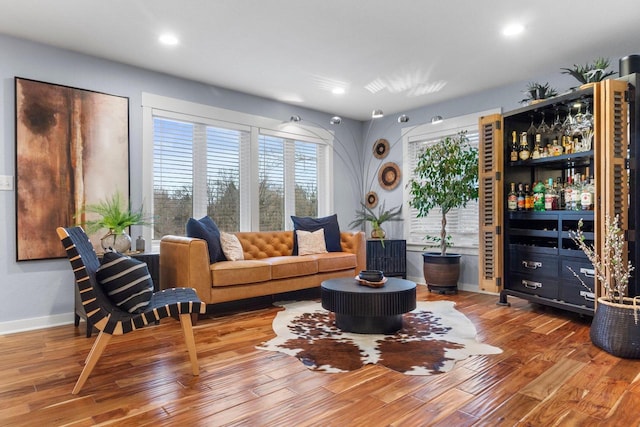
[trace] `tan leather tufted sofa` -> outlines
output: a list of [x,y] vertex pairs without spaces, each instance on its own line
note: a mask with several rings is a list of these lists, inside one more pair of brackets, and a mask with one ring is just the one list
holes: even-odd
[[195,288],[199,297],[206,303],[218,303],[320,286],[323,280],[340,277],[353,277],[366,267],[365,250],[365,236],[363,232],[341,232],[341,246],[344,251],[292,257],[293,239],[293,231],[275,231],[271,232],[235,232],[242,245],[245,259],[237,261],[223,261],[210,264],[206,240],[181,236],[169,235],[162,237],[160,248],[160,289],[177,286]]

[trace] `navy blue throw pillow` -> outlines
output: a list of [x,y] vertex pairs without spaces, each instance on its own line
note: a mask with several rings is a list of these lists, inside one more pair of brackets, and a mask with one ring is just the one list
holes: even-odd
[[295,230],[300,230],[312,232],[322,228],[324,231],[326,248],[328,252],[341,252],[342,250],[340,242],[340,232],[336,213],[330,216],[319,218],[291,216],[294,227],[294,232],[293,255],[297,255],[298,251],[297,238]]
[[111,302],[122,310],[131,313],[138,313],[143,312],[148,305],[153,293],[153,282],[149,273],[147,266],[144,262],[137,260],[116,252],[106,252],[102,258],[101,265],[96,272],[96,279]]
[[187,237],[199,238],[205,240],[207,243],[209,254],[210,263],[214,263],[220,261],[226,261],[220,242],[220,231],[214,221],[210,217],[206,216],[198,220],[191,218],[189,219],[186,225],[186,233]]

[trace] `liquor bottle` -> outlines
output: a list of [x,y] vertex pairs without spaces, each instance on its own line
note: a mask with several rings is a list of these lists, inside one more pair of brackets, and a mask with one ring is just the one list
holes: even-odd
[[581,187],[580,174],[575,174],[573,179],[573,183],[571,195],[571,210],[581,210],[581,192],[582,188]]
[[517,138],[517,132],[514,130],[512,133],[512,143],[511,147],[510,158],[511,162],[514,162],[518,160],[518,151],[519,153]]
[[541,180],[533,188],[533,195],[534,211],[545,211],[545,186]]
[[581,192],[581,199],[580,197],[581,205],[581,210],[593,210],[594,204],[594,198],[593,200],[594,190],[592,185],[593,183],[593,178],[588,182],[584,181]]
[[541,144],[541,137],[540,133],[536,133],[535,138],[535,142],[533,150],[531,154],[531,158],[534,159],[538,159],[540,158]]
[[523,161],[528,160],[530,156],[530,151],[527,139],[527,133],[522,131],[520,139],[519,155],[519,159]]
[[558,196],[558,209],[562,210],[565,209],[565,195],[564,188],[562,182],[561,177],[557,177],[555,182],[554,187]]
[[525,184],[525,210],[528,211],[532,211],[533,209],[533,194],[530,189],[530,185],[529,184]]
[[564,190],[565,210],[572,210],[572,197],[573,185],[572,178],[569,174],[569,176],[567,176],[567,181],[564,188]]
[[516,190],[514,182],[510,182],[510,190],[508,194],[507,201],[508,212],[509,211],[516,211],[518,203]]
[[548,181],[545,187],[545,210],[558,210],[558,196],[553,186],[554,183],[553,178],[548,178]]
[[523,185],[522,183],[518,183],[517,200],[517,210],[520,211],[524,211],[525,209],[525,194],[523,189]]
[[561,155],[563,151],[563,147],[559,144],[557,139],[553,139],[551,147],[551,155],[553,156],[557,156]]

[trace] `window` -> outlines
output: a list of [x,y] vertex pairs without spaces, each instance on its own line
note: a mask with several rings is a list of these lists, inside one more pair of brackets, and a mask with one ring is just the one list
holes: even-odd
[[[405,170],[408,176],[407,181],[413,177],[413,171],[416,166],[418,154],[422,148],[438,141],[445,136],[454,135],[461,131],[466,131],[471,145],[477,147],[479,142],[478,123],[479,117],[497,112],[493,110],[446,120],[437,125],[428,124],[419,126],[407,132],[403,139],[403,151]],[[478,201],[473,201],[468,203],[466,207],[452,210],[447,214],[447,232],[451,235],[454,247],[478,248]],[[405,188],[404,195],[404,210],[408,213],[405,225],[405,237],[408,244],[418,245],[422,247],[426,246],[425,236],[439,236],[441,228],[441,212],[438,208],[431,210],[427,217],[418,218],[416,209],[409,206],[409,191]]]
[[259,222],[260,230],[277,230],[285,228],[285,218],[289,217],[288,213],[298,216],[318,216],[318,205],[317,200],[319,163],[318,144],[266,135],[259,135]]
[[296,126],[283,129],[283,122],[152,95],[143,94],[144,131],[144,154],[143,181],[145,200],[153,200],[151,211],[154,218],[154,227],[147,237],[156,241],[166,234],[183,235],[188,217],[211,216],[223,231],[278,230],[291,228],[290,216],[319,216],[331,213],[332,204],[328,186],[318,184],[324,180],[330,182],[328,163],[332,152],[332,135],[326,130]]

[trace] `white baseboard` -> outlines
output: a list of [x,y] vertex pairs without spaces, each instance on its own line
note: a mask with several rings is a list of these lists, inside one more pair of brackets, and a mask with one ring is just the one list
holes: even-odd
[[51,327],[63,325],[73,324],[74,320],[74,315],[73,311],[68,313],[65,313],[48,316],[10,321],[4,322],[0,322],[0,335],[3,335]]

